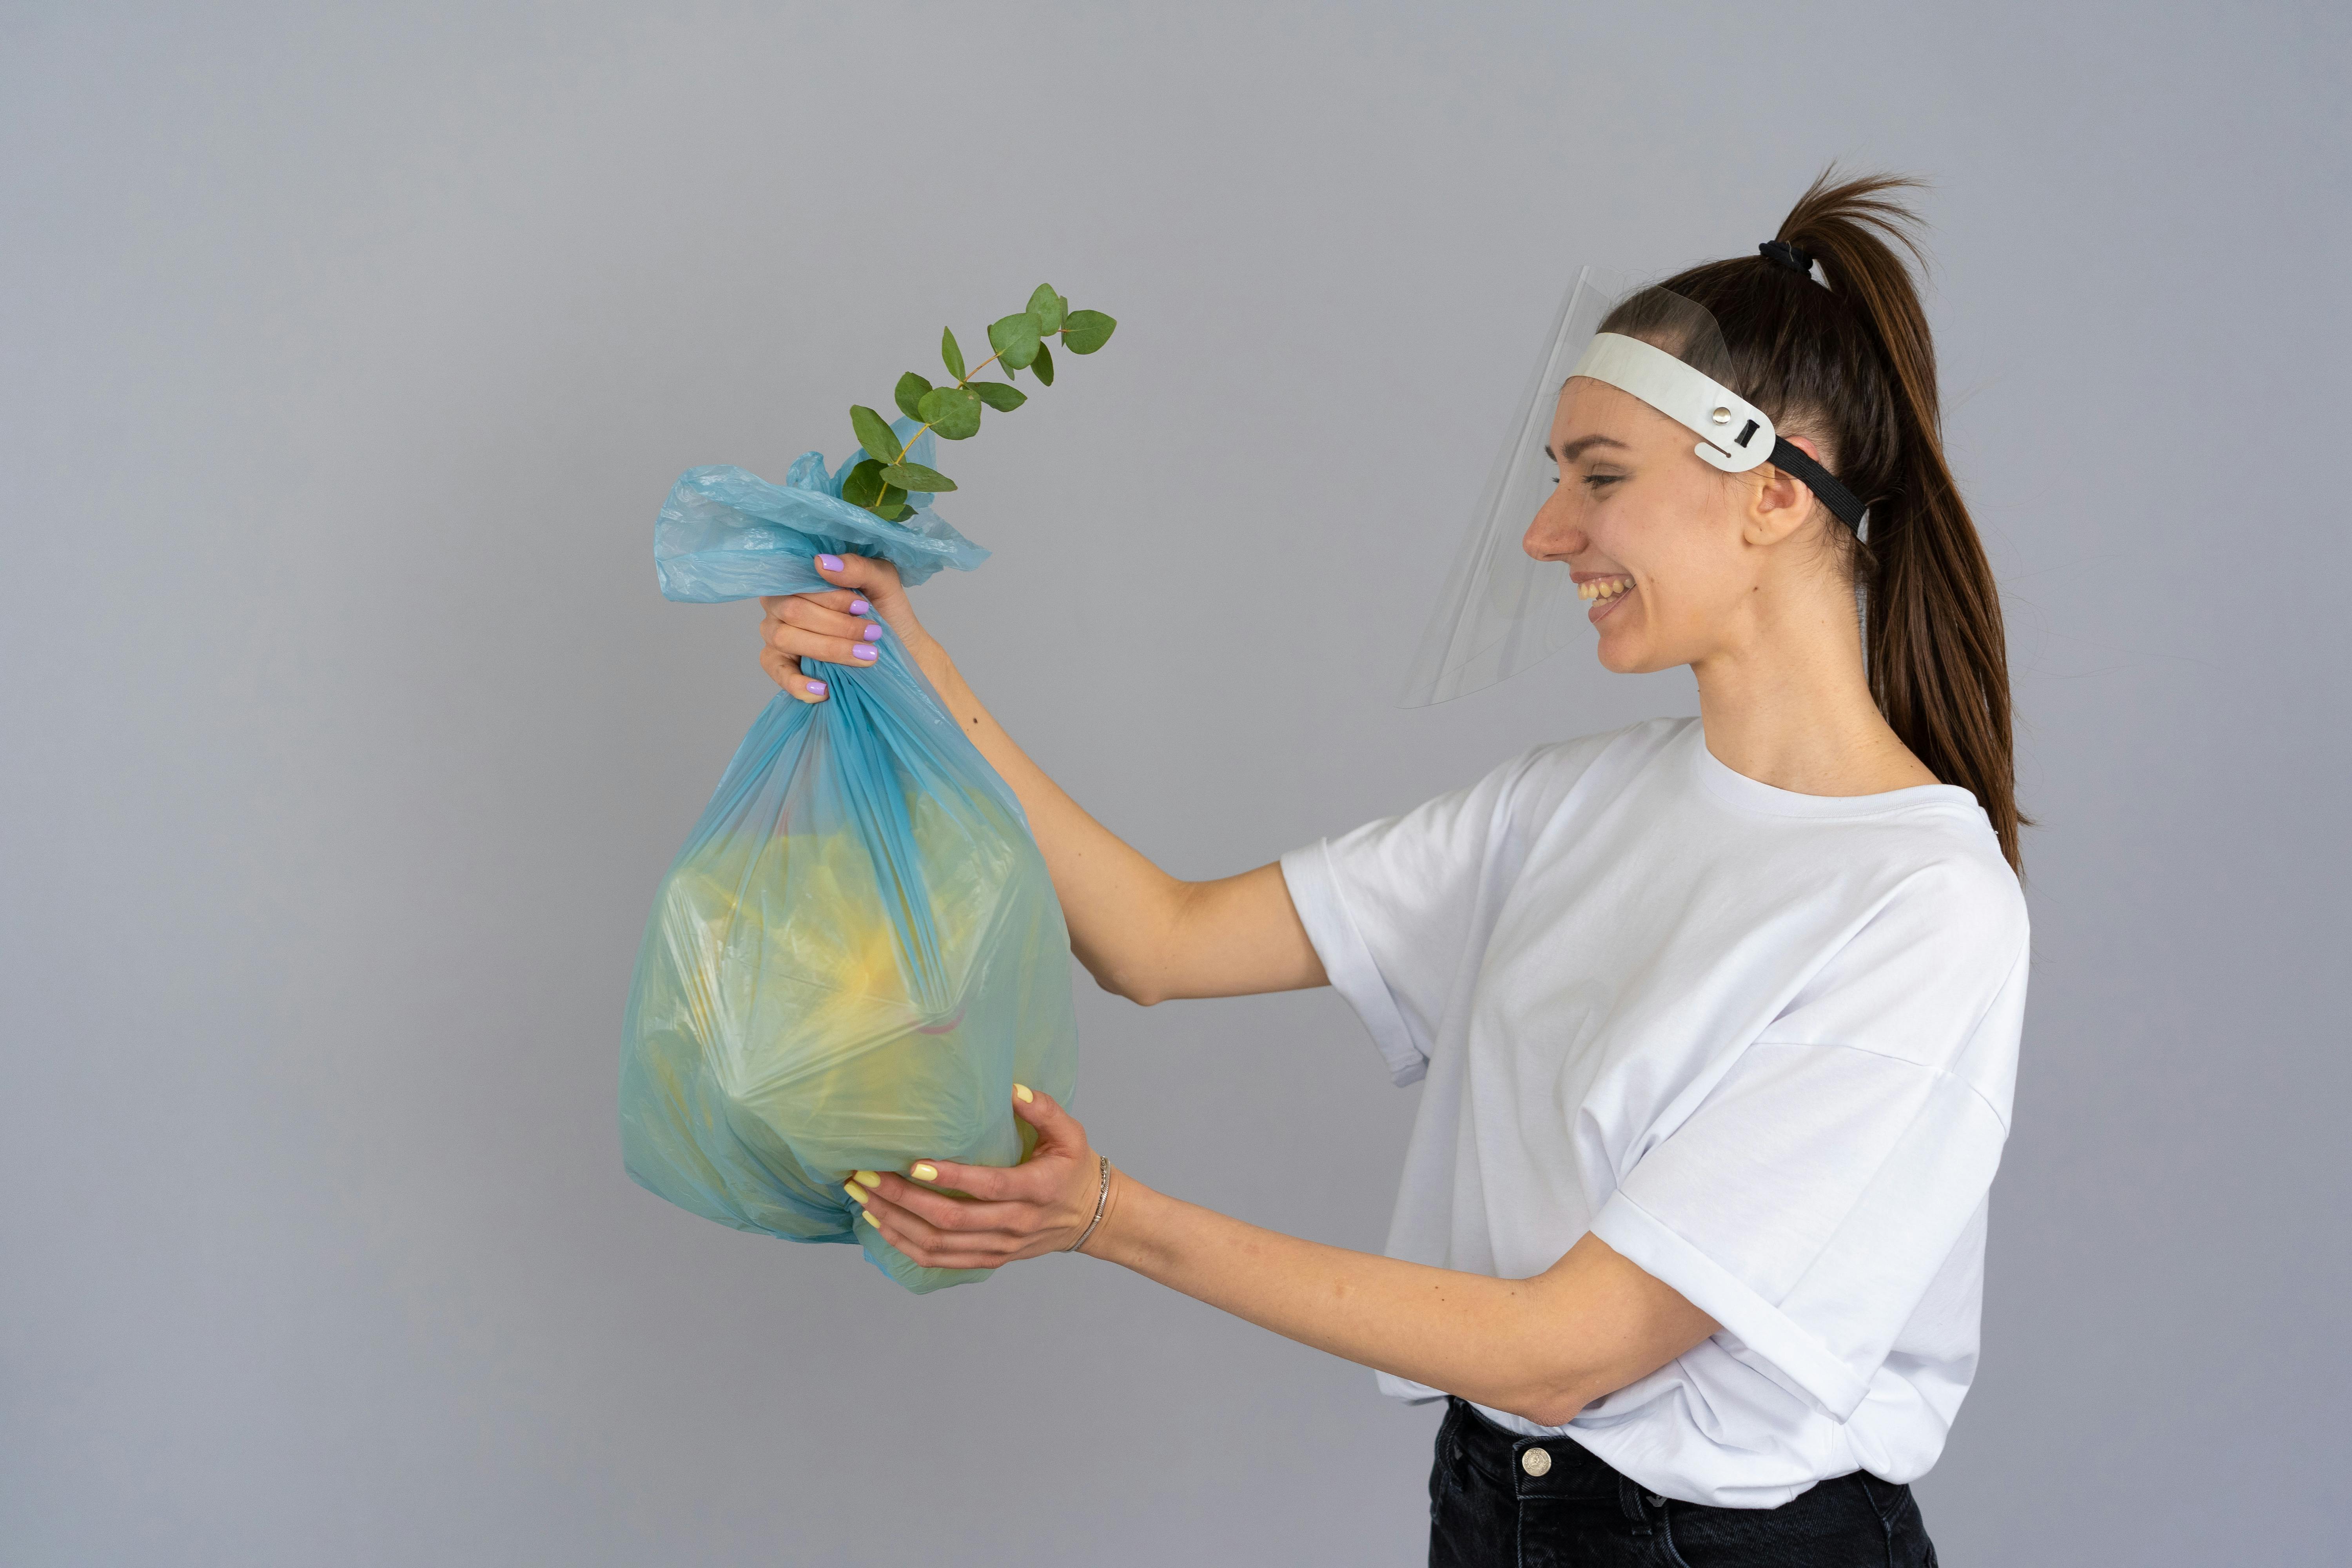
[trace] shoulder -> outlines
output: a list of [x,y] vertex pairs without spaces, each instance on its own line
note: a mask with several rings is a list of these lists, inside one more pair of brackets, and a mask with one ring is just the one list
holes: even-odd
[[1979,1092],[2005,1126],[2012,1089],[2031,949],[2026,901],[1988,827],[1973,833],[1964,816],[1948,813],[1903,813],[1909,819],[1840,826],[1873,843],[1849,865],[1844,886],[1852,895],[1836,922],[1843,932],[1825,944],[1820,963],[1765,1033],[1771,1043],[1853,1047],[1958,1078]]
[[1670,798],[1689,749],[1697,743],[1698,720],[1689,717],[1644,720],[1615,730],[1542,743],[1515,756],[1488,774],[1471,793],[1483,797],[1495,838],[1524,853],[1546,831],[1580,819],[1596,816],[1622,800],[1654,801]]
[[1398,814],[1371,821],[1326,842],[1339,861],[1393,857],[1402,852],[1445,860],[1513,858],[1574,799],[1588,797],[1596,786],[1607,793],[1615,787],[1601,780],[1638,776],[1646,760],[1672,740],[1675,728],[1696,721],[1662,720],[1580,737],[1542,742],[1505,759],[1476,779]]
[[1648,719],[1619,729],[1540,744],[1510,760],[1490,776],[1507,780],[1515,793],[1532,795],[1557,804],[1580,784],[1632,784],[1681,742],[1687,743],[1698,725],[1695,717]]
[[2031,925],[2021,885],[1985,828],[1981,845],[1973,835],[1960,835],[1940,853],[1922,854],[1837,966],[1857,996],[1878,991],[1890,1016],[1901,1021],[1887,1038],[1888,1054],[1906,1057],[1967,1085],[1981,1097],[2004,1130],[2010,1125],[2031,966]]
[[1893,812],[1883,817],[1842,824],[1834,881],[1843,890],[1844,938],[1830,967],[1848,984],[1912,989],[1964,1011],[1981,1009],[2012,984],[2021,984],[2031,936],[2027,900],[1980,810],[1964,797]]
[[1874,826],[1886,891],[1880,916],[1932,929],[1946,942],[1958,942],[2006,970],[2008,960],[2025,947],[2030,934],[2029,912],[2019,879],[2000,853],[1999,843],[1980,811],[1972,805],[1943,804],[1897,814]]

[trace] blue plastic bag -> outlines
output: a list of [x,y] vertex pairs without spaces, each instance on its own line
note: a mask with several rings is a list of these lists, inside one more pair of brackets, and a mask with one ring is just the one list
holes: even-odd
[[[752,725],[660,888],[637,962],[624,1030],[619,1106],[625,1163],[634,1181],[674,1204],[722,1224],[799,1241],[858,1243],[883,1271],[917,1292],[987,1278],[986,1272],[919,1268],[856,1218],[843,1184],[855,1169],[902,1171],[920,1157],[1006,1166],[1024,1159],[1035,1139],[1009,1109],[1016,1079],[1067,1101],[1076,1059],[1067,929],[1016,796],[967,739],[895,637],[885,636],[873,666],[827,672],[830,700],[807,705],[781,691]],[[728,466],[690,469],[676,484],[656,523],[656,563],[666,598],[702,603],[827,588],[812,558],[845,552],[889,560],[910,586],[947,565],[970,571],[987,556],[923,505],[897,524],[839,500],[840,481],[863,451],[829,475],[814,451],[795,461],[781,488]],[[908,457],[929,464],[933,439],[926,433]]]

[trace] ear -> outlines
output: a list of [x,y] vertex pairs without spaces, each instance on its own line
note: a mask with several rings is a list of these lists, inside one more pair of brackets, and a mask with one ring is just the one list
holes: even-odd
[[[1769,465],[1754,471],[1759,485],[1751,494],[1743,528],[1743,541],[1760,547],[1778,543],[1798,531],[1811,517],[1817,502],[1810,488],[1777,467]],[[1817,444],[1809,437],[1784,433],[1782,437],[1818,462],[1822,458]]]

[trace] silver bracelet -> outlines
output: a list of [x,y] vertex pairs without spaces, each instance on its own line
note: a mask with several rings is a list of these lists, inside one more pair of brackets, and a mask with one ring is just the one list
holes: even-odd
[[1100,1168],[1100,1186],[1097,1204],[1092,1219],[1086,1229],[1066,1251],[1077,1251],[1100,1224],[1106,1212],[1111,1175],[1111,1168],[1107,1155],[1099,1155]]

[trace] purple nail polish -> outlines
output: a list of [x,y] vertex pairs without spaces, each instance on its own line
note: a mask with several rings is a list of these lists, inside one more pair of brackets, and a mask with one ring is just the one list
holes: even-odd
[[850,608],[850,613],[856,616],[863,616],[870,613],[872,607],[870,604],[862,598],[853,599]]
[[844,570],[844,563],[839,557],[829,554],[820,554],[815,558],[819,566],[828,572],[838,573]]
[[871,661],[877,657],[878,651],[872,644],[859,644],[853,650],[854,656],[860,660]]
[[884,629],[879,624],[868,624],[862,635],[866,642],[876,642],[880,640],[884,633]]
[[815,695],[821,696],[825,694],[828,689],[825,683],[819,680],[811,679],[806,681],[805,685],[808,691]]

